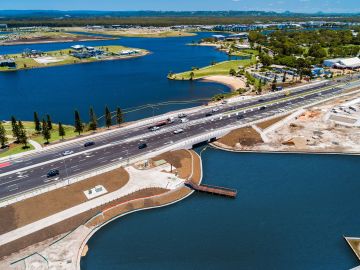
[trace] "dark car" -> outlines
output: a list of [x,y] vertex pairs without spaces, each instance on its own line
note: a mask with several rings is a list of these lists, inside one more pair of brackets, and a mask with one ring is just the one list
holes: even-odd
[[213,115],[214,114],[210,113],[206,113],[206,115],[204,116],[209,117]]
[[264,106],[260,107],[260,110],[265,110],[266,108],[267,107]]
[[95,142],[89,141],[91,142],[86,142],[84,145],[84,147],[87,147],[95,145]]
[[47,175],[48,179],[49,177],[53,177],[57,175],[59,175],[59,170],[57,169],[50,169],[52,170],[48,171]]
[[266,100],[264,99],[259,99],[258,102],[262,102]]
[[243,119],[244,117],[244,115],[239,115],[238,114],[237,119]]
[[143,143],[139,145],[138,148],[139,149],[143,149],[147,147],[147,144],[145,143]]

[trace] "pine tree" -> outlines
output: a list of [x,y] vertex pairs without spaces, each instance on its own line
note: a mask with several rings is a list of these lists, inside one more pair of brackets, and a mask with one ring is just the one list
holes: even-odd
[[23,122],[19,120],[18,123],[18,142],[25,145],[24,146],[23,148],[28,148],[28,137],[25,129],[22,123]]
[[78,132],[79,136],[80,135],[82,131],[83,133],[83,124],[82,124],[80,116],[78,111],[76,109],[75,111],[75,132]]
[[118,125],[119,125],[124,122],[123,115],[122,111],[120,107],[117,107],[116,114],[116,121]]
[[61,138],[64,139],[65,134],[66,136],[65,130],[61,122],[59,122],[58,126],[59,130],[58,133],[59,131],[59,136],[63,137]]
[[49,127],[47,121],[46,122],[44,118],[42,121],[42,133],[43,137],[46,141],[46,144],[49,144],[49,140],[51,137],[51,135]]
[[91,106],[89,113],[90,118],[89,129],[95,131],[97,128],[97,118],[95,113],[92,107]]
[[12,132],[13,136],[16,141],[15,142],[19,143],[19,134],[20,136],[19,127],[16,119],[13,115],[11,118],[12,130]]
[[47,114],[47,126],[49,131],[53,129],[52,124],[51,118],[49,114]]
[[35,129],[37,133],[40,133],[41,129],[41,125],[39,120],[38,113],[36,112],[34,112],[34,123]]
[[111,113],[108,107],[106,105],[105,112],[105,124],[108,129],[112,124],[112,118]]
[[0,121],[0,142],[1,148],[5,148],[6,145],[8,141],[6,134],[5,128],[4,127]]

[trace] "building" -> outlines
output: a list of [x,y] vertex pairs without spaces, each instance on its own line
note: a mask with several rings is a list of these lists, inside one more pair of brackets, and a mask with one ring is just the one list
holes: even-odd
[[235,48],[239,50],[244,50],[251,49],[251,46],[248,44],[238,44],[234,45]]
[[213,35],[211,36],[217,40],[224,40],[225,38],[225,36],[223,35]]
[[0,29],[7,29],[8,28],[7,24],[0,24]]
[[325,72],[324,68],[319,67],[315,67],[311,69],[311,72],[313,76],[318,77],[324,74],[325,74]]
[[341,58],[324,60],[323,65],[327,67],[339,68],[344,69],[353,69],[360,68],[360,58],[356,57],[352,57],[354,58]]
[[86,47],[83,45],[74,45],[70,47],[73,49],[79,51],[84,49]]

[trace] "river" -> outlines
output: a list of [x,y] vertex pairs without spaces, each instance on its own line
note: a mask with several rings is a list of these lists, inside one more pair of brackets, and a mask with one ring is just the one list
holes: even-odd
[[203,183],[230,187],[238,189],[238,197],[234,200],[196,193],[178,204],[159,209],[139,212],[123,217],[105,226],[90,239],[88,255],[82,260],[82,270],[109,269],[134,270],[185,269],[323,269],[329,270],[348,269],[357,265],[358,261],[342,236],[360,236],[360,216],[356,214],[360,199],[357,193],[360,187],[359,157],[328,155],[238,154],[209,149],[202,153],[204,172]]
[[227,60],[228,56],[210,47],[186,46],[186,44],[206,36],[210,36],[210,33],[199,33],[198,36],[173,38],[122,38],[117,40],[23,45],[7,46],[0,46],[0,54],[20,53],[27,48],[49,51],[67,48],[75,44],[85,44],[90,46],[113,45],[121,45],[146,49],[152,51],[150,55],[133,59],[82,64],[0,73],[0,92],[1,98],[0,119],[9,119],[13,115],[22,120],[32,120],[33,112],[37,111],[41,116],[49,112],[54,122],[61,121],[72,125],[75,108],[79,110],[84,121],[88,120],[89,107],[93,106],[98,116],[103,115],[106,104],[114,111],[117,105],[124,109],[143,105],[169,101],[202,100],[191,104],[160,106],[132,113],[126,116],[126,120],[133,120],[177,109],[203,104],[205,100],[216,94],[229,91],[228,87],[214,83],[179,81],[169,81],[166,77],[170,71],[176,72],[188,70],[192,67],[200,67],[208,65],[213,61],[220,61]]

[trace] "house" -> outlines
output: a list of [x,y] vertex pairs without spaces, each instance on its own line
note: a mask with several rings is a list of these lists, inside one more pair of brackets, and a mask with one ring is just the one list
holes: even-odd
[[311,69],[311,72],[313,76],[317,77],[323,75],[321,74],[325,74],[325,72],[324,68],[319,67],[315,67]]
[[8,25],[6,24],[0,24],[0,29],[7,29],[8,27]]
[[225,39],[228,40],[237,40],[248,39],[248,33],[239,33],[237,34],[230,35]]
[[251,46],[248,44],[238,44],[234,45],[235,48],[239,50],[242,50],[251,49]]
[[225,38],[225,36],[223,35],[213,35],[211,36],[217,40],[224,40]]

